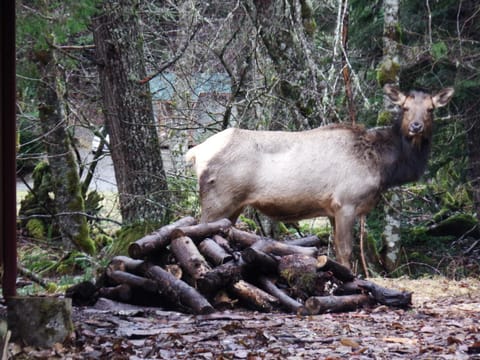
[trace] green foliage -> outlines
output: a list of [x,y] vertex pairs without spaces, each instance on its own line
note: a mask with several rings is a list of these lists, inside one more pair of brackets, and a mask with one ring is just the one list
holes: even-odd
[[[196,178],[192,176],[185,176],[179,173],[177,176],[167,176],[168,189],[172,197],[170,213],[170,218],[175,218],[184,215],[188,211],[194,217],[198,215],[200,210]],[[168,219],[164,220],[168,222]]]
[[112,256],[119,255],[128,255],[128,246],[132,243],[162,226],[157,223],[143,222],[139,222],[124,226],[119,230],[115,233],[114,239],[111,245],[107,250],[107,253]]
[[41,220],[37,218],[33,218],[28,220],[25,225],[25,229],[29,235],[35,239],[44,240],[47,238],[47,231],[45,223]]
[[446,43],[442,41],[440,41],[433,44],[432,43],[431,51],[433,58],[437,61],[441,59],[447,55],[448,51],[448,49]]
[[382,111],[378,113],[377,121],[377,125],[380,126],[387,126],[392,124],[392,117],[393,119],[391,112],[387,111]]

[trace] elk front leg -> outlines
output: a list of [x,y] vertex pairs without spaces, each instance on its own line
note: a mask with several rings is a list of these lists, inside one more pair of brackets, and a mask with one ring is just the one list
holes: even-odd
[[353,245],[353,227],[355,220],[355,213],[354,208],[348,207],[343,207],[337,211],[335,215],[335,226],[334,243],[336,258],[338,262],[350,269],[351,267],[351,257]]

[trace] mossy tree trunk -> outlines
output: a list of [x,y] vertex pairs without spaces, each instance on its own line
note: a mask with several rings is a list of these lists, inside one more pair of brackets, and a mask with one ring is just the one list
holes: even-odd
[[[480,222],[480,140],[480,116],[478,112],[477,105],[467,106],[466,117],[467,139],[467,144],[469,160],[468,176],[471,184],[474,211],[479,222]],[[472,97],[472,102],[477,101],[475,97]]]
[[[242,2],[259,34],[267,53],[273,64],[278,80],[276,91],[277,95],[289,105],[288,112],[273,114],[271,126],[273,129],[285,127],[285,120],[292,119],[296,128],[307,127],[316,127],[321,124],[323,112],[321,108],[324,85],[320,77],[321,73],[318,68],[314,59],[313,36],[316,30],[316,25],[313,15],[313,9],[308,1],[300,0],[284,0],[280,1],[264,0],[243,0]],[[284,110],[278,107],[277,111]]]
[[100,15],[93,19],[94,35],[106,124],[110,137],[110,147],[120,199],[121,214],[125,223],[141,221],[162,222],[166,217],[169,201],[165,171],[164,171],[148,82],[142,85],[140,81],[146,77],[143,49],[143,41],[137,12],[139,5],[138,1],[117,0],[103,2]]
[[95,246],[90,236],[85,211],[85,206],[78,171],[67,130],[67,123],[64,115],[61,98],[61,89],[55,57],[52,49],[43,49],[35,52],[38,67],[41,78],[38,89],[39,111],[39,116],[48,157],[54,190],[55,213],[63,244],[67,248],[72,248],[73,244],[80,249],[89,253],[95,253]]
[[[383,52],[383,58],[379,68],[377,78],[380,86],[390,83],[398,86],[400,73],[399,56],[399,0],[384,0],[383,4],[384,10]],[[393,192],[388,192],[385,197],[389,200],[385,207],[385,225],[382,236],[383,245],[382,260],[386,270],[391,271],[398,265],[401,244],[400,229],[400,216],[401,204],[400,197]],[[384,105],[384,112],[392,113],[397,116],[400,109],[396,106],[385,96]],[[385,114],[380,113],[379,117],[385,118]]]

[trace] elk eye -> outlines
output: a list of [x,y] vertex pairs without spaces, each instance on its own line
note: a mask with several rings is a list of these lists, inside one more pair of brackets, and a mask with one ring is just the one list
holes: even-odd
[[409,110],[409,108],[408,107],[404,107],[403,110],[404,112],[408,112]]
[[432,108],[429,108],[426,110],[430,113],[432,113],[434,110],[433,106]]

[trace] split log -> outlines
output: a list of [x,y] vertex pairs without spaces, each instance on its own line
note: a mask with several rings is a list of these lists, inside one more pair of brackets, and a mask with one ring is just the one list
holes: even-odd
[[211,268],[194,243],[191,238],[184,236],[174,238],[171,242],[171,249],[176,258],[184,272],[188,274],[192,278],[194,282],[201,277],[206,273],[211,270]]
[[131,257],[135,259],[142,259],[148,255],[158,251],[166,247],[170,242],[170,238],[172,231],[180,227],[192,225],[196,223],[196,220],[192,217],[188,216],[180,219],[168,225],[163,226],[158,230],[148,235],[147,235],[131,244],[128,249],[128,252]]
[[144,262],[143,260],[133,259],[129,257],[125,256],[115,256],[110,262],[107,267],[106,272],[107,276],[114,271],[123,271],[135,274],[141,275],[144,270],[143,268]]
[[338,296],[330,295],[332,296],[311,297],[306,300],[302,313],[305,312],[306,314],[315,315],[324,313],[339,312],[345,312],[355,310],[364,305],[372,304],[373,300],[369,295],[363,294],[357,294],[355,295]]
[[197,242],[212,236],[216,234],[227,234],[232,225],[231,221],[227,219],[222,219],[214,222],[179,227],[172,231],[171,235],[171,239],[174,239],[178,237],[188,237]]
[[204,274],[197,281],[197,287],[203,294],[207,294],[208,297],[212,295],[221,289],[226,287],[230,285],[231,283],[239,281],[243,276],[243,272],[246,264],[241,258],[221,265]]
[[317,269],[325,272],[330,271],[334,277],[343,282],[349,282],[355,280],[355,275],[351,271],[351,270],[337,262],[329,258],[325,255],[321,255],[317,257]]
[[267,277],[261,276],[258,280],[259,285],[266,291],[270,294],[277,298],[281,305],[290,311],[296,313],[302,308],[302,304],[290,297],[285,292],[280,289],[269,279]]
[[118,270],[114,270],[108,274],[109,278],[118,284],[126,284],[132,287],[141,288],[149,292],[154,292],[158,291],[158,287],[156,282],[152,280],[126,272]]
[[145,274],[149,278],[157,282],[159,293],[167,300],[172,303],[185,306],[196,314],[207,314],[212,313],[215,311],[211,304],[195,289],[183,281],[175,278],[174,276],[160,267],[156,265],[149,267]]
[[230,254],[221,246],[211,238],[205,238],[199,245],[199,250],[213,265],[217,266],[232,260],[233,256]]
[[355,279],[354,281],[348,282],[343,284],[335,290],[334,295],[340,295],[351,294],[363,292],[369,292],[374,299],[380,304],[395,307],[408,307],[412,305],[412,293],[409,292],[386,288],[367,280]]
[[255,286],[243,280],[240,280],[232,285],[231,289],[234,294],[241,300],[248,305],[252,307],[256,310],[264,312],[270,312],[274,310],[276,304],[278,304],[278,299],[270,294]]
[[267,274],[276,274],[278,269],[278,260],[273,256],[251,247],[245,249],[241,252],[241,256],[248,265],[248,268],[255,271],[256,273]]
[[299,254],[314,257],[316,256],[318,251],[316,247],[307,247],[292,245],[282,242],[274,240],[267,240],[263,239],[254,243],[251,247],[269,254],[275,255],[282,256],[293,254]]

